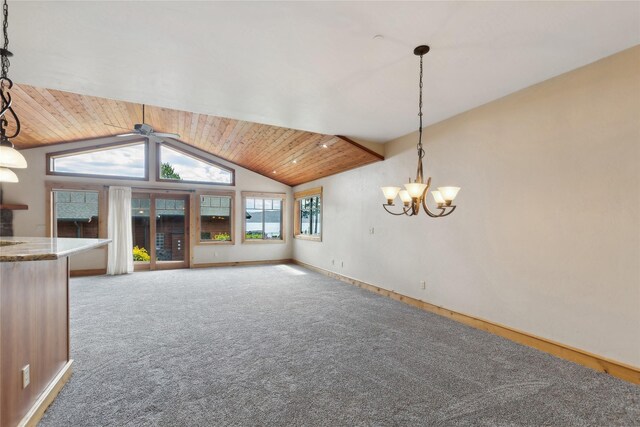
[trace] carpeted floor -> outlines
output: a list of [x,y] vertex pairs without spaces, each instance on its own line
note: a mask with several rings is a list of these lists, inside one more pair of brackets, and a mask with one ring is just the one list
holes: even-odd
[[71,316],[73,376],[44,417],[40,426],[248,426],[463,425],[486,426],[527,425],[579,426],[640,425],[640,387],[360,289],[295,266],[260,266],[136,273],[128,276],[80,278],[71,281]]

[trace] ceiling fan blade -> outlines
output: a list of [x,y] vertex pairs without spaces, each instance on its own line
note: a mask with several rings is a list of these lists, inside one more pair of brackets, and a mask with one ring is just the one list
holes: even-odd
[[132,133],[119,134],[115,136],[120,137],[125,137],[137,135],[140,135],[140,133],[136,132],[130,132]]
[[157,132],[153,132],[152,134],[157,137],[162,137],[175,138],[179,138],[180,136],[179,134],[173,133],[167,133]]
[[104,125],[117,128],[121,129],[130,130],[130,128],[127,128],[120,126],[109,123],[103,122]]

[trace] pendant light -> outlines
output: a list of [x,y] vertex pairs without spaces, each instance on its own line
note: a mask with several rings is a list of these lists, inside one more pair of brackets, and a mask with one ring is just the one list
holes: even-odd
[[16,174],[10,169],[2,167],[0,167],[0,182],[5,182],[14,183],[18,182],[18,178]]
[[[8,49],[9,40],[8,37],[8,9],[7,0],[3,1],[3,26],[4,44],[0,51],[1,63],[0,86],[0,168],[4,168],[0,173],[0,181],[5,182],[17,182],[17,176],[11,171],[5,168],[27,168],[27,163],[23,155],[15,149],[13,143],[9,140],[18,136],[21,128],[19,119],[12,107],[12,98],[9,91],[13,86],[13,82],[8,76],[8,72],[10,63],[9,58],[13,55]],[[14,122],[15,128],[12,133],[9,133],[7,128],[10,120]]]
[[[405,190],[395,186],[382,187],[381,189],[387,202],[382,207],[389,213],[393,215],[402,215],[413,216],[419,214],[421,205],[428,216],[436,218],[443,217],[451,214],[457,208],[452,203],[460,189],[459,187],[439,187],[437,191],[432,191],[432,194],[437,204],[439,211],[435,212],[431,211],[427,205],[426,200],[429,189],[431,185],[431,177],[429,177],[425,184],[423,176],[423,160],[425,153],[422,144],[422,138],[423,126],[422,119],[423,115],[422,111],[423,67],[423,56],[430,51],[430,47],[426,45],[422,45],[414,48],[414,54],[420,57],[419,80],[419,137],[417,147],[418,161],[416,174],[416,178],[412,183],[410,178],[408,183],[404,184]],[[394,199],[399,196],[403,204],[402,211],[398,212],[392,211],[388,208],[394,206]]]

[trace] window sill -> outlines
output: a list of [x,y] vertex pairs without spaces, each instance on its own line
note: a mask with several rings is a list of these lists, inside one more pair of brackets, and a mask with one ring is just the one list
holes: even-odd
[[256,244],[280,244],[285,243],[285,240],[280,240],[272,239],[274,240],[262,239],[246,239],[241,243]]
[[236,243],[233,241],[200,241],[196,243],[197,246],[201,246],[218,245],[233,245]]
[[295,235],[294,238],[297,239],[304,240],[321,242],[322,240],[321,236],[317,236],[301,235]]

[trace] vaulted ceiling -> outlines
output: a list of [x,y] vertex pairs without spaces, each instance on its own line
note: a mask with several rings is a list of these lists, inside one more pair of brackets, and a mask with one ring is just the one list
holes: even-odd
[[9,75],[19,84],[15,106],[26,125],[17,146],[24,146],[110,135],[121,132],[104,122],[127,128],[140,121],[142,103],[164,107],[150,107],[147,122],[159,131],[180,133],[184,142],[285,183],[293,185],[379,160],[379,156],[336,134],[363,141],[384,142],[417,130],[417,59],[412,52],[415,45],[428,44],[432,47],[424,62],[424,124],[429,125],[640,43],[640,2],[479,2],[457,1],[285,2],[181,2],[177,1],[107,2],[28,1],[10,3],[10,49],[14,54]]
[[434,123],[640,43],[640,2],[594,1],[146,1],[9,1],[11,65],[10,75],[15,82],[88,95],[110,98],[333,135],[345,135],[358,140],[385,142],[417,130],[418,63],[412,49],[420,44],[429,44],[432,50],[425,58],[425,125]]
[[[316,133],[153,106],[145,106],[145,122],[159,132],[178,133],[182,142],[288,185],[295,185],[382,160],[382,156],[344,137]],[[120,101],[22,85],[15,85],[11,92],[13,97],[13,106],[22,123],[22,131],[14,141],[17,148],[29,148],[37,146],[116,135],[129,132],[136,123],[142,123],[142,104]]]

